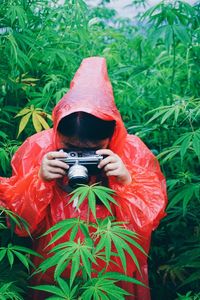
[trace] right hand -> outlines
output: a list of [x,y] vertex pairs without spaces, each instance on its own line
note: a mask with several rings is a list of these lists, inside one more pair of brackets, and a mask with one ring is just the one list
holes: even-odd
[[64,152],[60,151],[53,151],[46,154],[45,154],[42,160],[41,166],[39,171],[39,175],[42,180],[46,181],[50,181],[56,179],[61,178],[66,175],[66,170],[68,170],[69,166],[64,162],[57,159],[58,158],[66,158],[67,156],[68,155]]

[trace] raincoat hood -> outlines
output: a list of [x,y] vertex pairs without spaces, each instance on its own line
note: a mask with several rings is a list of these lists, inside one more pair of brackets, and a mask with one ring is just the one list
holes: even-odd
[[109,148],[119,154],[123,146],[127,133],[119,112],[114,102],[113,90],[108,76],[106,62],[105,58],[99,57],[91,57],[83,60],[70,85],[70,89],[56,105],[53,111],[54,133],[56,137],[57,129],[60,120],[70,114],[78,111],[82,111],[93,115],[104,120],[116,120],[116,128],[110,143]]

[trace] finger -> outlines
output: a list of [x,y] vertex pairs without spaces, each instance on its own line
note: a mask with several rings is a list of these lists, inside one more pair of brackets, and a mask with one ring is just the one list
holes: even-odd
[[114,170],[106,172],[106,176],[119,176],[119,171],[117,170]]
[[53,168],[49,167],[46,171],[45,173],[49,175],[46,176],[51,175],[59,174],[63,176],[66,175],[66,171],[61,168]]
[[53,179],[58,179],[63,177],[63,175],[59,174],[54,174]]
[[49,160],[48,162],[48,166],[54,167],[58,167],[66,170],[69,168],[69,165],[62,161],[57,160],[59,159],[55,159],[53,160]]
[[97,150],[96,153],[96,154],[101,155],[112,155],[115,153],[109,149],[99,149],[101,150]]
[[63,177],[63,175],[59,174],[52,174],[54,173],[50,174],[52,173],[48,174],[48,176],[46,176],[46,180],[49,180],[47,181],[58,179]]
[[119,169],[119,164],[117,163],[111,163],[107,164],[104,168],[105,173],[106,172],[115,170]]
[[62,158],[67,157],[67,153],[66,153],[62,151],[54,151],[50,152],[46,154],[46,158],[49,160],[52,160],[56,158]]
[[98,167],[101,168],[102,168],[106,165],[110,163],[115,163],[121,160],[119,158],[118,156],[114,154],[115,155],[109,156],[105,158],[99,163]]

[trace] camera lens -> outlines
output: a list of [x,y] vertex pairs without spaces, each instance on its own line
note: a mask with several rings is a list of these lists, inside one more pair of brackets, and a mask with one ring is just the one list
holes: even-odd
[[88,172],[87,168],[82,165],[76,164],[71,167],[70,168],[68,172],[69,185],[73,188],[74,188],[79,184],[87,184],[89,180],[88,173]]

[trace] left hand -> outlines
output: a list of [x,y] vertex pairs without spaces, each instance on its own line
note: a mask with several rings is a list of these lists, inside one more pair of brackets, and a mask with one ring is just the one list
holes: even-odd
[[100,155],[104,155],[108,157],[105,158],[99,163],[98,168],[103,168],[107,176],[116,176],[119,181],[123,184],[130,184],[132,181],[131,176],[129,172],[124,164],[122,160],[119,156],[109,149],[101,149],[96,151],[96,154]]

